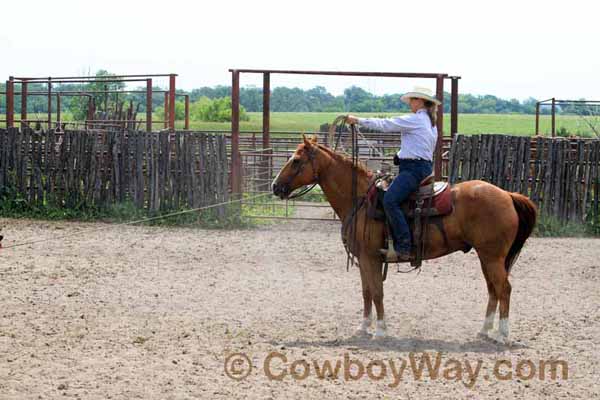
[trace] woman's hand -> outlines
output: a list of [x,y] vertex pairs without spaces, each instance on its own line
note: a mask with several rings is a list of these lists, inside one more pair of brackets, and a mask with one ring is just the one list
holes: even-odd
[[358,118],[352,115],[348,115],[346,118],[345,122],[350,125],[354,125],[358,124]]

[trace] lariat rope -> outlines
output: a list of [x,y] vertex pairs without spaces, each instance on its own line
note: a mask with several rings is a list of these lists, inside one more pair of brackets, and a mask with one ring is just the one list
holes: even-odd
[[[364,139],[360,133],[356,124],[350,124],[351,142],[351,155],[352,165],[351,186],[352,208],[350,214],[345,218],[349,218],[348,222],[342,220],[342,240],[347,233],[348,226],[350,230],[347,240],[343,240],[344,245],[347,255],[347,272],[351,263],[354,266],[356,257],[358,257],[358,252],[356,236],[357,232],[357,217],[358,210],[364,203],[364,198],[359,205],[357,190],[358,192],[358,179],[357,168],[359,160],[358,153],[358,137],[360,136]],[[342,135],[345,130],[346,126],[347,115],[339,115],[332,123],[329,128],[328,137],[328,145],[333,146],[334,152],[340,144]],[[350,240],[352,244],[351,248],[347,245]],[[350,248],[357,254],[353,255]],[[337,129],[337,136],[335,134]]]
[[142,223],[171,217],[188,213],[196,212],[208,209],[230,204],[251,200],[269,195],[271,193],[264,193],[262,194],[247,198],[243,198],[196,208],[171,213],[159,216],[122,223],[116,224],[108,224],[105,226],[84,231],[60,236],[55,236],[51,238],[42,239],[18,243],[1,247],[4,249],[12,248],[45,242],[68,238],[74,236],[78,236],[84,233],[96,232],[117,227]]
[[[329,128],[327,143],[335,152],[340,144],[342,133],[345,131],[347,115],[341,115],[336,117]],[[305,186],[297,192],[289,195],[287,199],[290,200],[296,199],[310,192],[319,183],[317,182],[310,185]],[[353,166],[354,164],[354,155],[355,141],[353,136],[352,144],[353,150]],[[382,156],[381,152],[375,148],[367,142],[371,148]],[[359,132],[357,127],[355,127],[357,134],[361,136],[362,139],[365,140],[361,133]],[[336,133],[336,127],[337,129],[337,136]],[[343,143],[342,148],[343,150]]]
[[[358,214],[359,209],[364,205],[364,198],[358,203],[357,186],[357,181],[358,149],[358,136],[367,144],[370,149],[379,154],[380,157],[384,157],[381,151],[372,145],[362,134],[355,124],[350,125],[352,149],[352,187],[351,191],[352,199],[352,209],[350,214],[348,223],[351,227],[351,236],[353,250],[358,253],[356,244],[357,242],[356,238]],[[334,150],[339,146],[342,134],[345,129],[347,116],[341,115],[334,120],[329,129],[328,140],[329,143],[334,143]],[[347,241],[344,241],[344,245],[347,255],[347,272],[351,263],[353,266],[359,254],[353,255],[350,250]],[[420,273],[420,266],[416,266],[402,271],[398,262],[397,272],[402,273],[408,273],[416,270]],[[388,262],[384,260],[384,281],[387,274]],[[348,226],[342,223],[342,231],[345,235]],[[368,219],[365,215],[364,231],[366,232]],[[369,187],[367,193],[376,182],[374,180]],[[337,138],[335,134],[337,126]]]

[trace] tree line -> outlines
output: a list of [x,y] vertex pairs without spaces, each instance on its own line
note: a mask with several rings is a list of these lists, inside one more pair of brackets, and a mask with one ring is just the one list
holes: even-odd
[[[335,96],[320,85],[310,89],[279,87],[272,89],[270,103],[271,111],[276,112],[409,112],[407,105],[401,102],[399,93],[377,96],[357,86],[347,87],[342,95]],[[514,98],[507,100],[491,95],[458,94],[458,112],[463,113],[477,113],[494,114],[501,113],[534,114],[537,100],[531,97],[523,101]],[[177,93],[190,95],[190,101],[194,103],[204,99],[216,100],[230,97],[231,91],[230,86],[199,87],[190,91],[178,90]],[[145,112],[146,102],[144,93],[125,93],[120,95],[111,94],[107,96],[100,94],[94,95],[97,109],[103,109],[104,105],[133,101],[135,105],[140,104],[139,111]],[[246,112],[261,112],[263,107],[262,87],[242,87],[240,91],[240,103]],[[62,96],[61,101],[61,111],[70,112],[75,116],[84,116],[88,98],[73,96]],[[53,87],[53,91],[79,91],[92,90],[101,91],[105,88],[104,84],[91,83],[89,84],[58,84]],[[28,113],[47,113],[47,99],[45,95],[28,97]],[[154,94],[152,101],[154,111],[159,111],[164,105],[164,95]],[[32,84],[28,88],[30,93],[35,91],[46,92],[48,87],[44,84]],[[444,112],[450,112],[450,93],[444,92]],[[6,100],[4,95],[0,93],[0,114],[6,113]],[[124,89],[124,83],[112,83],[105,87],[109,90]],[[20,102],[17,97],[15,103],[15,112],[20,112]],[[571,108],[562,108],[562,112],[574,113]],[[0,92],[5,92],[5,84],[0,82]],[[549,107],[542,107],[542,113],[550,113]],[[110,75],[105,71],[99,71],[98,76]],[[56,112],[56,101],[53,101],[53,112]],[[133,90],[145,91],[145,87],[140,87]],[[557,112],[561,112],[561,108],[557,106]],[[19,91],[19,84],[14,88]],[[154,90],[161,90],[158,86]]]
[[[409,112],[408,106],[400,101],[400,93],[377,96],[359,87],[355,86],[345,89],[342,95],[334,96],[321,86],[317,86],[311,89],[305,90],[299,88],[277,87],[272,90],[270,101],[271,112],[331,112],[336,111],[359,112]],[[521,102],[517,99],[506,100],[492,95],[485,95],[459,94],[458,101],[458,109],[460,113],[508,113],[531,114],[535,113],[536,98],[529,98]],[[248,112],[255,112],[262,111],[263,100],[262,95],[262,88],[252,87],[240,88],[240,103]],[[205,96],[210,99],[230,96],[230,86],[225,86],[194,88],[190,93],[191,101]],[[444,91],[444,112],[450,112],[450,93]]]

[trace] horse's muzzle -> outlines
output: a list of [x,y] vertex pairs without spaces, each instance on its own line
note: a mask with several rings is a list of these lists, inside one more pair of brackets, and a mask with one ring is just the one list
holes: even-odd
[[277,196],[282,200],[286,198],[290,193],[289,186],[287,185],[282,184],[278,183],[274,183],[272,186],[273,194]]

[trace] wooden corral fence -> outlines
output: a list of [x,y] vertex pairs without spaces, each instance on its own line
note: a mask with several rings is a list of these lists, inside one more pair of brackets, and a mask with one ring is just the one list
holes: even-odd
[[599,202],[599,190],[600,140],[585,139],[540,138],[485,134],[469,136],[457,135],[451,147],[449,162],[449,181],[453,183],[476,179],[484,180],[509,191],[519,192],[530,197],[538,206],[543,214],[555,216],[563,221],[581,221],[593,219],[594,223],[598,222]]
[[[226,140],[224,136],[192,132],[150,132],[119,130],[85,131],[68,130],[60,134],[50,131],[42,132],[25,129],[0,129],[0,187],[32,204],[53,204],[66,207],[77,207],[83,205],[103,207],[108,205],[129,201],[137,207],[151,211],[195,208],[227,201],[229,196]],[[221,207],[219,215],[225,211]]]

